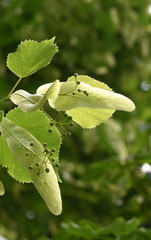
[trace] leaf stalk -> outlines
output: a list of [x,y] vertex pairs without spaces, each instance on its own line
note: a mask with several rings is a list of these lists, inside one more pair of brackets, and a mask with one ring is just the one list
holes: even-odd
[[16,88],[22,79],[22,78],[21,76],[18,80],[9,93],[5,98],[0,100],[0,102],[3,102],[8,100],[13,92]]

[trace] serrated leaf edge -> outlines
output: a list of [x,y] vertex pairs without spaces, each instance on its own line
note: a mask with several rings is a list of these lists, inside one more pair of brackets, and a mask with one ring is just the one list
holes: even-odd
[[[17,49],[13,52],[8,54],[7,56],[6,65],[10,71],[12,71],[15,75],[21,78],[27,77],[31,75],[23,76],[20,76],[16,75],[17,74],[13,72],[8,66],[8,60],[9,56],[16,53],[16,51],[18,51],[20,46],[24,43],[27,42],[33,42],[38,43],[47,42],[52,40],[52,44],[56,47],[56,54],[59,50],[58,46],[54,43],[54,41],[56,37],[54,37],[50,39],[43,40],[39,42],[35,40],[27,39],[29,40],[25,39],[26,40],[22,41],[21,42],[17,47]],[[51,62],[51,60],[50,60],[47,65],[46,65],[43,67],[41,68],[47,67]],[[31,76],[33,74],[36,72],[32,73]],[[39,68],[38,72],[40,70]]]

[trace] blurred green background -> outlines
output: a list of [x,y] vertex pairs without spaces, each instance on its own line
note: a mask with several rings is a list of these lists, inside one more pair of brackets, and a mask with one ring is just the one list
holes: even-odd
[[[72,133],[72,137],[64,138],[60,156],[61,168],[60,172],[63,183],[60,184],[63,202],[63,213],[57,217],[50,213],[32,184],[22,184],[18,183],[8,175],[6,169],[0,169],[0,177],[5,186],[6,194],[0,198],[0,240],[51,240],[114,240],[142,240],[151,239],[151,167],[148,163],[151,163],[151,79],[151,2],[147,0],[55,0],[0,0],[0,98],[5,97],[18,79],[6,67],[7,54],[15,51],[19,42],[26,39],[43,40],[56,36],[56,42],[59,47],[59,52],[55,56],[50,65],[24,80],[18,87],[34,93],[37,87],[44,83],[56,80],[64,81],[75,72],[88,75],[107,84],[115,91],[125,95],[133,100],[136,105],[136,110],[131,113],[117,111],[109,122],[91,130],[84,130],[75,124],[70,130]],[[14,106],[9,100],[0,106],[6,112]]]

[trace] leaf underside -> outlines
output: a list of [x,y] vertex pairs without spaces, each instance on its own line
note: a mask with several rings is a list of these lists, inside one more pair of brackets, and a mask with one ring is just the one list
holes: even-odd
[[[17,108],[7,113],[6,117],[11,120],[19,126],[23,127],[24,128],[28,131],[35,137],[43,144],[44,142],[47,143],[47,147],[50,149],[55,148],[56,150],[56,154],[55,152],[54,157],[58,158],[61,141],[60,135],[58,131],[55,127],[51,127],[52,131],[51,135],[48,131],[50,128],[50,121],[46,115],[43,112],[39,110],[35,111],[36,112],[28,113],[23,112],[18,108]],[[24,183],[25,182],[31,182],[31,179],[26,169],[20,165],[12,155],[4,138],[0,137],[0,164],[3,166],[8,168],[8,172],[14,179]]]

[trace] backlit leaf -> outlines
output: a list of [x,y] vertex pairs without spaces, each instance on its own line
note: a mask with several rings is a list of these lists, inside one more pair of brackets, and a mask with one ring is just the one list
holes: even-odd
[[[57,159],[58,159],[59,152],[61,141],[60,135],[56,127],[51,127],[52,132],[50,134],[48,131],[50,128],[50,121],[48,118],[42,111],[38,110],[34,112],[30,113],[27,113],[23,112],[18,108],[15,109],[11,111],[6,115],[8,119],[12,120],[15,124],[24,128],[37,138],[42,144],[47,142],[47,147],[50,149],[54,148],[56,151],[53,156]],[[9,150],[8,146],[5,139],[1,137],[0,138],[0,164],[7,168],[8,169],[8,173],[14,178],[20,182],[31,182],[31,179],[29,175],[27,170],[20,165]]]
[[19,77],[21,78],[26,77],[36,72],[40,69],[47,66],[50,62],[52,58],[58,50],[57,46],[54,43],[54,38],[50,39],[39,42],[32,40],[26,40],[22,42],[21,43],[18,47],[16,51],[17,52],[11,53],[9,54],[7,60],[7,65],[9,69]]
[[[7,118],[3,118],[2,122],[0,124],[0,129],[2,133],[2,137],[6,140],[10,150],[15,158],[28,172],[36,188],[45,202],[51,212],[56,215],[60,214],[62,210],[62,206],[60,190],[56,174],[44,150],[45,150],[43,146],[33,135],[23,128],[17,125],[13,122]],[[46,169],[50,169],[47,173]]]

